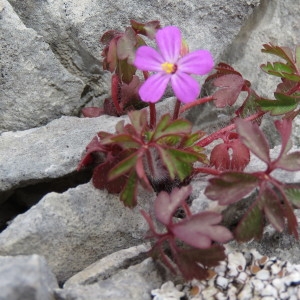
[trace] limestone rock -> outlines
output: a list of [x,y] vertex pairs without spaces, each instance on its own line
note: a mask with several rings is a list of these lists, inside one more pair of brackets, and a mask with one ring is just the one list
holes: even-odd
[[0,18],[1,34],[0,42],[1,54],[1,64],[0,97],[1,101],[0,108],[0,132],[5,131],[25,129],[39,126],[63,115],[70,115],[78,113],[78,109],[83,105],[81,97],[84,87],[82,80],[69,73],[61,64],[54,54],[49,46],[44,40],[42,36],[38,35],[36,31],[25,26],[13,10],[7,0],[0,0]]
[[[148,228],[147,223],[139,212],[140,206],[133,209],[126,208],[116,195],[109,194],[105,191],[95,189],[91,182],[69,190],[62,194],[50,193],[28,211],[16,217],[7,229],[0,234],[0,255],[39,254],[45,256],[50,266],[60,282],[64,282],[68,278],[97,260],[118,250],[141,243]],[[149,211],[154,195],[144,193],[140,203],[146,211]]]
[[[0,150],[0,197],[2,192],[8,191],[17,187],[26,185],[48,179],[61,177],[75,171],[87,145],[96,134],[100,130],[111,132],[115,132],[115,124],[119,121],[126,118],[118,118],[106,116],[95,118],[63,117],[53,121],[43,127],[14,132],[6,132],[0,135],[0,141],[1,145]],[[0,203],[5,200],[3,195],[0,201]]]
[[61,290],[56,289],[56,294],[57,300],[65,300],[69,299],[78,300],[89,300],[93,299],[104,300],[113,300],[117,299],[130,300],[149,300],[152,298],[150,293],[152,289],[158,288],[162,284],[163,280],[158,270],[156,265],[150,257],[138,265],[132,266],[125,270],[123,270],[107,279],[93,284],[81,286],[82,285],[77,285]]
[[1,291],[0,296],[0,300],[16,300],[20,299],[25,300],[54,300],[54,289],[59,287],[58,286],[56,279],[54,275],[48,266],[46,260],[40,256],[35,254],[30,256],[0,256],[0,287]]

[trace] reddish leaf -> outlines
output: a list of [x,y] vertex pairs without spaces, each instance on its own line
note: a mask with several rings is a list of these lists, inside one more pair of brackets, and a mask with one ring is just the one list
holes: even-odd
[[230,146],[232,150],[231,164],[230,167],[231,170],[241,171],[249,164],[250,160],[250,153],[248,148],[238,140],[237,141],[236,139],[231,142]]
[[215,105],[219,108],[227,106],[227,105],[232,106],[236,101],[244,85],[244,80],[242,76],[235,74],[226,74],[214,80],[214,84],[215,86],[221,88],[212,95],[215,100]]
[[279,157],[286,153],[290,150],[291,146],[291,144],[289,144],[289,142],[292,130],[292,121],[284,119],[282,120],[277,120],[274,122],[277,130],[279,133],[281,137],[281,151]]
[[131,20],[130,22],[132,27],[136,32],[137,34],[141,34],[146,36],[151,39],[154,39],[155,35],[157,31],[160,27],[160,22],[155,20],[156,21],[152,21],[145,23],[141,23],[134,20]]
[[242,119],[237,119],[235,122],[237,129],[237,131],[241,140],[250,150],[252,152],[260,159],[268,164],[270,163],[269,149],[269,145],[263,133],[257,124],[253,124],[249,121],[246,121]]
[[260,208],[256,201],[248,210],[247,212],[241,220],[235,230],[234,235],[236,240],[240,242],[246,242],[254,238],[258,240],[261,239],[263,233],[264,223],[264,219],[262,210]]
[[258,185],[258,181],[257,177],[251,174],[242,173],[238,172],[226,172],[215,178],[210,179],[208,185],[205,190],[205,194],[209,199],[218,201],[220,205],[226,205],[234,203],[240,200],[254,190],[257,185]]
[[284,207],[284,213],[287,219],[289,233],[294,235],[296,239],[299,239],[298,230],[298,223],[297,219],[289,202],[285,197],[283,197],[285,206]]
[[160,192],[157,197],[154,203],[154,209],[156,218],[162,223],[166,225],[170,223],[173,216],[173,215],[179,206],[180,207],[185,200],[187,199],[190,194],[192,190],[191,186],[185,186],[181,188],[174,188],[170,194],[164,191]]
[[115,162],[106,161],[106,162],[99,165],[94,169],[93,174],[92,181],[94,186],[99,189],[105,189],[110,193],[120,193],[123,188],[125,185],[127,177],[123,175],[113,180],[108,180],[108,174],[111,169],[117,163]]
[[214,166],[216,169],[223,170],[229,170],[230,166],[230,157],[228,152],[228,148],[227,144],[223,143],[216,145],[211,152],[210,157],[210,165]]
[[300,151],[299,151],[288,154],[280,156],[282,157],[276,162],[276,167],[284,170],[291,171],[300,171]]
[[193,248],[183,249],[177,252],[174,258],[185,280],[189,281],[193,279],[203,280],[207,278],[209,274],[207,268],[210,267],[217,266],[220,262],[226,258],[225,251],[224,247],[220,245],[214,245],[207,249],[199,249]]
[[285,194],[287,198],[290,202],[290,203],[298,208],[300,208],[300,187],[298,186],[286,186],[284,189]]
[[218,213],[210,211],[205,211],[191,216],[178,223],[172,225],[169,228],[177,238],[194,247],[199,248],[207,248],[211,246],[212,241],[216,241],[222,243],[227,242],[232,239],[232,235],[230,231],[226,228],[217,224],[222,220],[222,215]]
[[263,205],[263,209],[266,216],[268,220],[273,226],[277,231],[281,232],[283,231],[285,222],[284,221],[284,215],[282,214],[282,210],[283,208],[277,195],[274,191],[267,187],[262,191],[260,191],[260,195],[258,199]]
[[98,117],[104,114],[104,110],[100,108],[96,107],[86,107],[81,110],[81,112],[85,118],[86,117],[91,118]]

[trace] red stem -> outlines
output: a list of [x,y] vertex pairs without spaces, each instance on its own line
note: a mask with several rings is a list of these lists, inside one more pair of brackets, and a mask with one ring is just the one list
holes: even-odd
[[119,93],[119,86],[120,82],[119,77],[117,74],[113,74],[112,76],[111,83],[111,96],[115,107],[118,114],[121,115],[122,115],[123,111],[120,106],[119,103],[118,99]]
[[[218,131],[211,134],[205,138],[199,141],[196,145],[202,147],[204,147],[211,143],[215,140],[221,137],[224,133],[234,130],[236,127],[236,125],[234,123],[230,125],[223,128]],[[246,118],[245,119],[245,120],[250,121],[252,121],[259,118],[265,114],[267,113],[261,111]]]
[[287,95],[291,95],[300,89],[300,83],[297,83],[291,90],[286,93]]
[[173,115],[173,120],[179,119],[178,118],[180,110],[181,103],[177,98],[175,105]]
[[203,168],[195,168],[193,169],[193,173],[197,173],[195,174],[202,173],[212,175],[216,175],[216,176],[221,174],[222,173],[218,170],[206,167],[201,167]]
[[[149,103],[150,119],[150,128],[154,128],[156,124],[156,110],[155,103]],[[149,76],[149,72],[145,71],[143,71],[143,75],[145,80],[147,80]]]
[[215,99],[211,96],[209,96],[207,97],[198,99],[190,103],[186,104],[180,108],[179,114],[181,114],[187,110],[193,107],[213,100]]

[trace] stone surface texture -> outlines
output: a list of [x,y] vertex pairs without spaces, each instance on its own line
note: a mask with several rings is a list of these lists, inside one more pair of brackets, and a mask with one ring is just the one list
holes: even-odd
[[1,51],[0,108],[0,132],[4,131],[24,129],[43,125],[53,119],[58,118],[63,115],[71,115],[78,112],[79,107],[83,105],[81,97],[84,87],[83,81],[66,70],[61,64],[50,48],[49,44],[45,42],[44,38],[34,30],[25,26],[6,0],[0,0],[0,24],[1,30],[0,47]]
[[19,299],[26,300],[54,300],[54,289],[59,287],[58,286],[55,276],[50,269],[46,261],[43,257],[33,254],[35,255],[14,257],[12,256],[0,256],[0,287],[1,291],[0,296],[0,300],[15,300]]

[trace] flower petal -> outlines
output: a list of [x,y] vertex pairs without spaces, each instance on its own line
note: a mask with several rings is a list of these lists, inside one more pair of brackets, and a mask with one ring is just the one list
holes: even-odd
[[161,72],[156,74],[155,74],[148,78],[139,89],[139,94],[141,98],[144,102],[150,102],[154,103],[160,100],[164,93],[171,76],[171,75]]
[[214,65],[214,62],[212,56],[210,52],[205,50],[198,50],[187,54],[178,61],[177,65],[179,70],[186,73],[192,74],[203,75],[209,73],[212,69]]
[[179,57],[181,46],[181,33],[178,27],[172,26],[167,26],[160,30],[156,33],[156,41],[163,57],[165,62],[174,63],[176,63]]
[[137,50],[135,54],[134,64],[136,68],[137,68],[144,71],[162,71],[162,67],[161,66],[164,61],[161,55],[154,49],[148,46],[142,46],[137,49]]
[[171,81],[172,87],[177,98],[182,102],[187,103],[195,101],[198,96],[199,96],[200,92],[200,87],[197,81],[189,75],[180,71],[177,71],[173,76],[172,74]]

